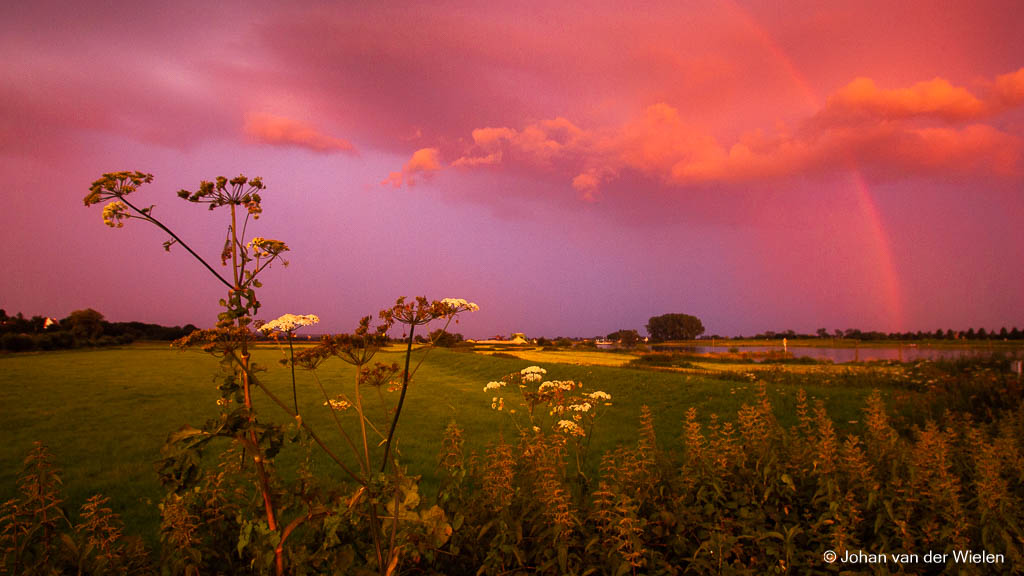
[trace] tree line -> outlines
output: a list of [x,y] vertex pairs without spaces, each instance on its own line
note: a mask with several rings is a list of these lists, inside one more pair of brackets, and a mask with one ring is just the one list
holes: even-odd
[[[806,338],[833,339],[876,340],[900,340],[905,341],[928,340],[1019,340],[1024,339],[1024,332],[1015,326],[1011,330],[1004,326],[997,330],[990,331],[983,327],[978,329],[970,328],[966,330],[938,329],[933,332],[929,331],[884,332],[878,331],[864,331],[857,329],[838,329],[831,331],[821,327],[813,334],[803,334],[790,330],[780,332],[768,331],[755,335],[752,339],[773,339],[784,338],[795,339]],[[736,338],[743,339],[743,335]]]
[[26,317],[20,312],[10,317],[5,310],[0,309],[0,350],[13,351],[51,350],[128,344],[137,340],[159,340],[168,341],[184,337],[197,329],[192,325],[168,327],[156,324],[137,322],[108,322],[100,312],[89,308],[73,311],[65,318],[57,320],[43,316]]
[[[938,329],[933,332],[929,331],[884,332],[878,331],[863,331],[855,328],[830,330],[821,327],[814,333],[799,333],[793,330],[763,332],[750,337],[739,336],[725,337],[715,334],[704,338],[740,340],[781,339],[845,339],[863,341],[890,340],[909,341],[932,340],[1024,340],[1024,331],[1015,326],[1009,329],[1004,326],[997,330],[988,330],[984,328],[970,328],[966,330]],[[690,340],[698,338],[706,332],[700,319],[692,315],[675,313],[651,317],[645,327],[652,341]],[[625,346],[635,346],[642,338],[637,330],[621,329],[607,335],[607,339]]]

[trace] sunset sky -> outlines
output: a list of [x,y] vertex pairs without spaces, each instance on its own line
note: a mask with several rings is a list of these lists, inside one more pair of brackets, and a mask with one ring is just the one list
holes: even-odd
[[133,220],[120,230],[103,226],[100,206],[82,206],[90,183],[106,171],[141,170],[156,177],[134,196],[212,261],[217,261],[226,228],[224,214],[183,202],[174,193],[220,175],[264,177],[264,215],[247,233],[287,241],[290,265],[266,273],[261,317],[315,313],[323,330],[345,331],[402,295],[465,298],[481,306],[455,329],[470,338],[522,332],[532,336],[593,336],[643,327],[650,316],[679,311],[701,317],[709,334],[750,335],[767,330],[863,329],[884,331],[1024,327],[1024,48],[1019,1],[861,2],[700,0],[631,6],[624,3],[170,2],[6,2],[0,9],[0,242],[5,252],[0,281],[0,309],[62,317],[89,306],[111,319],[208,326],[214,323],[223,287],[178,247],[165,254],[161,231]]

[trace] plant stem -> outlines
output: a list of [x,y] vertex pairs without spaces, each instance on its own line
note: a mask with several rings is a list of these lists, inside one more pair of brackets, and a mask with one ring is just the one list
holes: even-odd
[[385,442],[384,454],[380,471],[382,473],[386,471],[390,449],[393,438],[406,395],[410,377],[409,369],[415,324],[411,324],[408,339],[403,380],[400,396],[391,424],[389,432]]
[[294,354],[292,339],[292,333],[288,331],[289,354],[290,358],[292,386],[293,388],[293,402],[295,410],[295,414],[298,415],[299,411],[297,404],[296,379],[295,375]]
[[330,398],[315,371],[314,370],[313,375],[315,380],[324,397],[327,404],[330,409],[332,417],[338,430],[352,449],[355,457],[358,461],[359,452],[354,443],[341,425],[336,412],[330,404]]
[[363,446],[365,467],[364,469],[366,474],[369,475],[371,470],[371,464],[368,446],[366,427],[366,419],[364,414],[359,380],[360,378],[360,368],[357,364],[355,378],[355,393],[356,407],[360,420],[361,435]]
[[[365,486],[368,482],[356,474],[339,459],[326,445],[309,425],[300,419],[297,419],[301,427],[307,431],[311,437],[325,453],[329,457],[333,460],[355,481],[361,485]],[[285,403],[281,400],[262,383],[258,379],[252,378],[251,381],[266,394],[269,399],[277,405],[287,414],[294,418],[297,416],[289,409]],[[241,360],[233,353],[232,358],[241,366]],[[248,373],[248,368],[243,369]]]
[[[258,479],[268,524],[268,529],[272,532],[277,532],[277,526],[268,477],[256,434],[251,427],[256,421],[256,417],[252,402],[251,395],[250,369],[248,347],[248,339],[242,316],[237,321],[240,329],[242,376],[245,404],[249,414],[249,439],[254,446],[255,454],[254,458],[256,466]],[[241,274],[238,264],[238,255],[236,219],[236,206],[231,203],[232,262],[234,281],[232,292],[239,292],[241,288]],[[275,549],[275,566],[277,576],[284,576],[282,549]]]
[[234,289],[233,285],[222,276],[173,232],[158,220],[148,214],[143,212],[133,205],[122,196],[118,196],[119,200],[123,202],[133,210],[138,213],[146,220],[152,223],[168,234],[179,244],[184,248],[221,282],[230,289]]
[[435,338],[431,340],[426,348],[426,352],[421,357],[418,361],[416,366],[411,370],[410,379],[417,372],[430,353],[434,348],[437,341],[447,329],[454,317],[449,317],[441,330]]

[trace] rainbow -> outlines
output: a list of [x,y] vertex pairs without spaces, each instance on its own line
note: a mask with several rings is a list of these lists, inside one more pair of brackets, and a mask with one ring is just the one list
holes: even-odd
[[[862,217],[866,222],[877,265],[881,275],[879,283],[889,322],[888,330],[902,331],[904,325],[903,302],[900,279],[895,266],[891,243],[873,195],[860,169],[852,157],[848,163],[853,186]],[[806,104],[813,110],[821,109],[820,99],[811,87],[805,76],[799,71],[785,51],[768,32],[749,12],[733,0],[722,0],[723,5],[740,21],[744,24],[758,40],[767,53],[771,54],[785,71],[803,96]]]

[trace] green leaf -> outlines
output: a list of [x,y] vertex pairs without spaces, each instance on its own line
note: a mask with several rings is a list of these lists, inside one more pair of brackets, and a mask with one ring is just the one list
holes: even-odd
[[168,436],[167,443],[172,444],[188,439],[195,438],[195,437],[208,435],[208,433],[202,430],[187,425],[183,425],[178,431],[172,433]]

